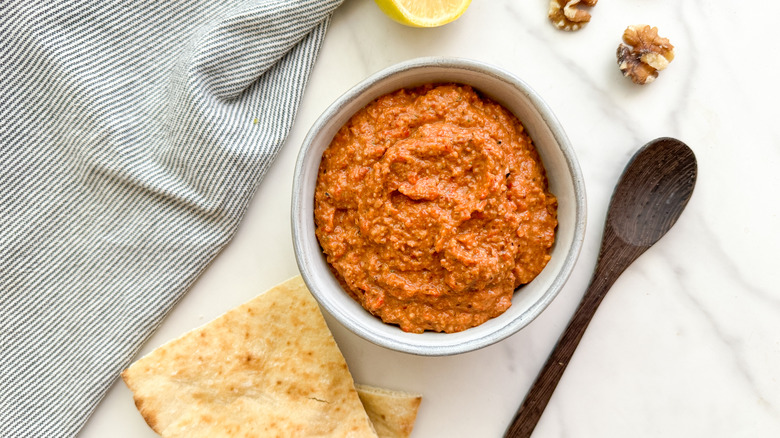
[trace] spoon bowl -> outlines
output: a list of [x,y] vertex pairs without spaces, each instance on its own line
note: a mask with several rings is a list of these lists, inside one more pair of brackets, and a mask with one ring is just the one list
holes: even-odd
[[677,221],[692,195],[697,175],[697,161],[691,149],[681,141],[671,138],[658,138],[641,147],[627,165],[616,186],[609,207],[597,265],[590,284],[573,316],[525,398],[506,433],[505,438],[530,437],[576,349],[589,323],[610,287],[628,266],[662,237]]
[[649,247],[658,241],[675,223],[690,199],[696,179],[697,167],[695,156],[690,148],[678,140],[671,138],[660,138],[642,147],[634,156],[626,167],[617,185],[608,210],[607,224],[618,236],[622,240],[631,245]]

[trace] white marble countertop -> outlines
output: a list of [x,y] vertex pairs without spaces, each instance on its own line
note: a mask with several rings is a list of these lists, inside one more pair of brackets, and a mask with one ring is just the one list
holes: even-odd
[[[436,358],[411,356],[374,346],[327,319],[357,382],[422,392],[424,396],[413,437],[500,437],[586,288],[595,262],[611,189],[631,154],[644,143],[659,136],[675,136],[690,145],[699,160],[699,177],[693,198],[674,229],[624,273],[601,305],[535,432],[538,437],[780,437],[780,201],[780,136],[777,129],[780,61],[770,34],[774,2],[760,0],[745,4],[722,1],[642,0],[598,3],[589,26],[575,34],[558,31],[546,19],[547,1],[476,0],[458,21],[436,29],[411,29],[392,22],[370,0],[347,0],[336,12],[285,147],[261,185],[236,237],[173,311],[140,353],[145,353],[298,273],[291,242],[289,216],[292,173],[299,146],[313,121],[339,95],[370,74],[392,64],[420,56],[443,55],[473,58],[491,63],[518,75],[540,93],[560,119],[577,153],[588,191],[588,226],[584,247],[572,277],[551,306],[524,330],[497,344],[469,354]],[[642,23],[652,24],[676,46],[676,58],[656,82],[641,88],[620,76],[614,54],[626,26]],[[81,432],[81,437],[155,437],[134,407],[131,392],[118,380]]]

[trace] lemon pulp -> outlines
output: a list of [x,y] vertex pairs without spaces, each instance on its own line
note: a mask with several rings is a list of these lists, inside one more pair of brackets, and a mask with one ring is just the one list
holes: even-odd
[[382,11],[391,18],[400,23],[408,26],[419,27],[433,27],[440,26],[453,21],[462,15],[468,7],[472,0],[374,0]]

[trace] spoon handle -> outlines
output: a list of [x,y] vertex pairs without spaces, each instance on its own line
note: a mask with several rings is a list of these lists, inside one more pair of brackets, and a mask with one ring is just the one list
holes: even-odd
[[[506,438],[526,438],[530,437],[545,409],[566,368],[598,307],[609,289],[630,262],[624,266],[612,266],[604,268],[608,263],[598,263],[592,280],[570,321],[529,391],[504,436]],[[622,245],[624,250],[631,250],[625,245],[617,244],[618,248]],[[599,261],[605,258],[603,252]]]

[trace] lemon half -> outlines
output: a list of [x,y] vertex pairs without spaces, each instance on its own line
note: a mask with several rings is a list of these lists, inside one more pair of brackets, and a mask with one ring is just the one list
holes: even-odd
[[380,8],[387,16],[404,25],[415,27],[434,27],[443,25],[453,21],[462,15],[468,7],[472,0],[374,0]]

